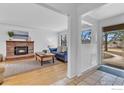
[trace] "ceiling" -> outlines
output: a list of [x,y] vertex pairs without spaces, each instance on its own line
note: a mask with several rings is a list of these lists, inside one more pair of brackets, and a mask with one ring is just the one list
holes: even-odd
[[67,29],[67,16],[61,14],[53,11],[44,7],[41,6],[37,4],[27,3],[23,3],[19,4],[15,3],[4,3],[2,4],[1,2],[0,7],[0,22],[1,24],[5,24],[16,25],[30,28],[43,29],[47,29],[53,31],[57,31],[55,32],[61,31]]
[[124,3],[110,3],[112,4],[108,3],[110,4],[106,4],[100,7],[95,10],[90,12],[88,15],[93,18],[99,20],[107,19],[108,18],[119,15],[124,13]]

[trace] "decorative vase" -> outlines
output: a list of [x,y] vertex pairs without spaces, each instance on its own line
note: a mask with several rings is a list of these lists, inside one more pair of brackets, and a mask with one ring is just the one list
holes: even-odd
[[12,37],[10,37],[9,39],[11,42],[12,38]]

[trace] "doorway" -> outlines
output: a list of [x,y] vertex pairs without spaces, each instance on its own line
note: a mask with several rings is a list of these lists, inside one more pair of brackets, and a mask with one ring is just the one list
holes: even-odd
[[103,27],[103,42],[102,46],[103,56],[103,62],[102,60],[103,64],[104,64],[115,67],[119,68],[124,69],[124,24],[116,24],[118,25],[114,25]]

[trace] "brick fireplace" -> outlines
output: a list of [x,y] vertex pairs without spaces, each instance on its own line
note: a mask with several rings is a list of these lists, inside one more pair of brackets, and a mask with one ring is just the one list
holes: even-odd
[[6,58],[7,60],[12,59],[23,58],[30,57],[34,56],[34,41],[6,41]]

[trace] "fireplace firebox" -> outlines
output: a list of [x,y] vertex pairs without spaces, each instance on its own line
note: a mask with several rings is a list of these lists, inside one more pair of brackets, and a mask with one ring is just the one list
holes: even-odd
[[28,46],[16,46],[14,49],[14,54],[17,55],[23,55],[28,54]]

